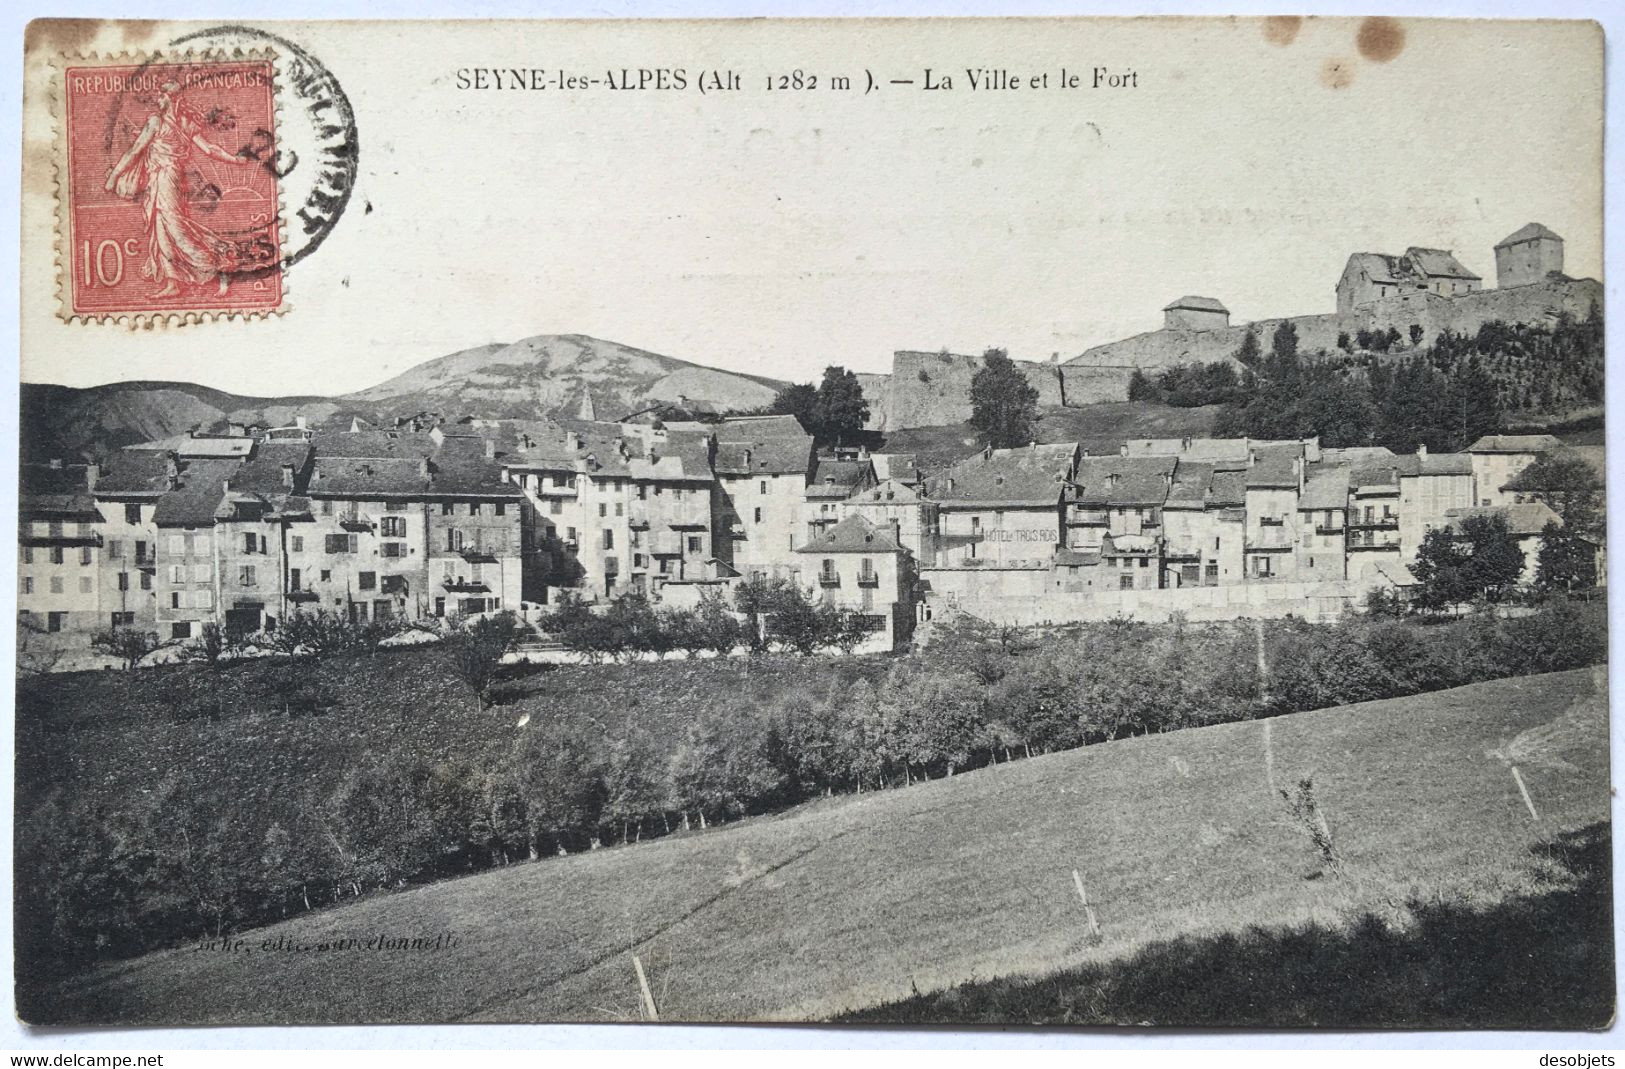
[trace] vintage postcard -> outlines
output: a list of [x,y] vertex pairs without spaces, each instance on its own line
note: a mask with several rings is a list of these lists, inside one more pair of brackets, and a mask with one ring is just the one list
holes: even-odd
[[23,67],[20,479],[16,601],[15,987],[20,1016],[32,1026],[509,1022],[789,1022],[1273,1028],[1604,1029],[1614,1017],[1604,501],[1603,33],[1594,22],[1285,18],[652,21],[32,22]]

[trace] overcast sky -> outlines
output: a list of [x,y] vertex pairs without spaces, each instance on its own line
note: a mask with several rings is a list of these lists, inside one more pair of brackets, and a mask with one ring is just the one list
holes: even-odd
[[[1387,63],[1360,57],[1356,20],[1308,20],[1288,45],[1269,43],[1259,20],[1204,21],[686,25],[296,24],[278,28],[331,68],[356,106],[362,173],[350,208],[324,246],[289,271],[290,309],[277,319],[147,331],[55,319],[45,56],[30,56],[26,154],[23,378],[80,385],[132,378],[184,379],[244,394],[340,393],[365,387],[446,352],[543,333],[583,333],[714,366],[791,379],[810,379],[827,363],[886,372],[894,349],[1008,350],[1038,360],[1158,327],[1163,304],[1184,293],[1219,297],[1239,320],[1333,310],[1333,287],[1349,252],[1445,247],[1494,285],[1493,243],[1533,220],[1566,237],[1569,274],[1601,277],[1601,38],[1589,24],[1404,23],[1404,47]],[[458,69],[518,66],[601,75],[612,67],[732,68],[745,82],[738,93],[478,92],[457,89]],[[1056,89],[1062,66],[1088,77],[1093,66],[1137,73],[1135,89]],[[1004,67],[1022,76],[1021,90],[971,92],[965,67]],[[920,79],[926,67],[955,80],[952,92],[886,84],[865,96],[865,76]],[[766,92],[764,77],[800,68],[823,79],[817,90]],[[835,74],[853,78],[854,92],[826,88]],[[1025,86],[1047,71],[1051,89]]]

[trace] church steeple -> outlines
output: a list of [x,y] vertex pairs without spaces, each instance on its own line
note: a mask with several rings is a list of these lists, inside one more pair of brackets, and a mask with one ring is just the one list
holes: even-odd
[[586,421],[596,421],[597,417],[593,400],[589,390],[584,385],[582,399],[578,409],[577,418]]

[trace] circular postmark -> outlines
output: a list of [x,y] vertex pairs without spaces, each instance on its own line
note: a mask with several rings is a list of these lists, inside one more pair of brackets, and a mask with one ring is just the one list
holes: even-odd
[[353,193],[359,158],[359,139],[352,105],[335,76],[304,48],[282,36],[249,26],[228,24],[187,33],[170,42],[173,47],[242,48],[271,47],[282,61],[278,89],[288,95],[280,103],[276,136],[250,145],[245,151],[261,153],[260,164],[274,171],[281,185],[283,202],[289,209],[278,268],[290,267],[318,249],[343,215]]

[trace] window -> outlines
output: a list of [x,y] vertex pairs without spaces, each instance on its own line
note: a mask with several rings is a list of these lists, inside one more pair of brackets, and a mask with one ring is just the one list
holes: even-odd
[[762,496],[768,494],[769,490],[769,483],[766,479],[759,482],[759,492]]
[[498,516],[505,516],[505,502],[496,502],[494,505],[494,514]]
[[380,550],[383,557],[388,558],[401,558],[405,556],[405,548],[404,543],[396,542],[386,542],[381,544]]
[[258,541],[255,534],[251,533],[244,533],[243,538],[244,542],[243,551],[246,554],[253,554],[257,552]]
[[406,511],[407,506],[405,502],[391,500],[385,503],[385,511],[396,512]]
[[212,572],[211,565],[205,562],[194,565],[192,571],[192,581],[195,583],[204,583],[210,581],[212,577]]
[[180,564],[175,564],[170,566],[169,581],[174,584],[180,584],[185,582],[185,566]]
[[461,550],[464,544],[463,533],[455,528],[447,530],[447,551],[452,552],[457,552]]
[[63,536],[63,524],[59,521],[51,521],[48,525],[48,532],[51,538],[59,538]]
[[615,515],[621,518],[624,514],[624,507],[622,503],[618,502],[615,505]]
[[54,564],[61,564],[65,562],[63,547],[58,546],[51,548],[50,555],[50,561]]
[[471,516],[476,516],[481,514],[481,503],[477,502],[471,502],[468,507],[468,514]]
[[301,553],[304,551],[304,541],[303,536],[292,536],[290,540],[290,547],[292,552]]
[[213,605],[213,592],[205,587],[192,591],[194,607],[201,609],[210,609]]
[[331,571],[327,569],[321,569],[319,575],[320,581],[324,583],[331,582]]
[[406,522],[405,517],[397,516],[386,516],[381,519],[380,526],[380,533],[383,538],[406,538]]
[[118,572],[116,581],[117,589],[122,592],[129,590],[129,572]]
[[376,589],[376,572],[360,572],[358,576],[358,589],[368,591]]
[[454,504],[450,502],[442,503],[442,516],[449,516],[454,514]]
[[82,566],[91,564],[93,559],[93,552],[90,546],[85,546],[80,548],[80,563]]
[[600,518],[605,518],[607,515],[607,504],[601,501],[598,505],[598,514]]
[[1133,574],[1125,572],[1119,576],[1120,590],[1130,590],[1134,589],[1134,579]]
[[22,559],[24,564],[31,564],[35,561],[32,547],[22,547]]
[[572,543],[576,543],[578,539],[577,529],[573,527],[566,527],[566,541]]
[[176,556],[183,555],[186,550],[186,544],[183,536],[177,534],[173,534],[168,537],[169,553]]
[[758,524],[762,523],[762,510],[759,506],[754,509],[754,522]]
[[26,576],[21,579],[21,589],[23,594],[31,596],[34,592],[34,582],[32,577]]
[[107,559],[121,559],[123,555],[123,549],[121,541],[117,540],[108,540],[106,543]]
[[289,581],[288,588],[290,592],[297,592],[301,590],[302,576],[301,569],[292,567],[289,571]]
[[445,614],[445,597],[436,597],[434,600],[434,615],[437,617],[443,617]]
[[150,591],[153,587],[153,581],[152,574],[148,572],[142,572],[140,575],[140,583],[139,585],[141,590]]
[[58,576],[52,576],[49,581],[49,589],[51,594],[60,594],[64,592],[64,586],[62,577]]
[[334,502],[331,500],[323,500],[321,507],[321,514],[325,516],[331,516],[334,512]]
[[549,513],[552,515],[561,515],[563,510],[563,501],[558,498],[552,498],[549,502]]
[[238,581],[240,586],[244,588],[257,586],[256,568],[252,565],[242,565],[239,569]]
[[614,531],[606,528],[603,532],[603,549],[614,549]]
[[191,624],[188,622],[176,622],[171,625],[171,635],[172,639],[187,639],[191,637]]
[[172,591],[170,599],[172,609],[179,609],[181,606],[181,591]]
[[702,552],[702,540],[700,536],[687,536],[687,549],[689,553],[697,553]]
[[141,518],[140,505],[135,503],[126,503],[124,506],[124,519],[126,524],[133,525],[137,525],[141,523]]
[[325,549],[328,554],[334,554],[353,553],[357,551],[358,539],[357,534],[327,534],[325,538]]
[[111,612],[111,626],[115,628],[133,626],[134,622],[134,613],[131,611]]

